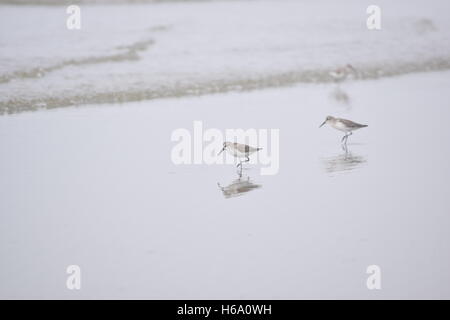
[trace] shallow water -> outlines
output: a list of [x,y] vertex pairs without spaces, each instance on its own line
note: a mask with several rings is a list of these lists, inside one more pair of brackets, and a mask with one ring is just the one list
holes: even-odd
[[367,158],[350,150],[354,148],[349,149],[348,145],[342,145],[342,151],[333,156],[323,158],[323,163],[325,171],[331,175],[334,173],[343,173],[364,167],[367,163]]
[[[440,72],[405,76],[380,80],[344,83],[341,88],[351,99],[350,109],[329,96],[336,86],[305,84],[289,88],[154,101],[112,106],[94,106],[29,113],[0,117],[0,257],[0,296],[4,298],[268,298],[450,298],[450,258],[448,182],[450,178],[449,129],[450,73]],[[175,143],[169,140],[174,129],[183,128],[191,129],[195,120],[202,120],[205,128],[280,128],[280,169],[277,175],[261,176],[259,164],[246,164],[240,181],[234,165],[173,165],[169,155]],[[347,154],[340,145],[341,133],[329,127],[317,128],[328,114],[369,124],[349,137]],[[382,273],[382,290],[369,291],[366,287],[366,267],[373,264],[380,265]],[[66,290],[66,266],[76,264],[82,268],[82,290]]]

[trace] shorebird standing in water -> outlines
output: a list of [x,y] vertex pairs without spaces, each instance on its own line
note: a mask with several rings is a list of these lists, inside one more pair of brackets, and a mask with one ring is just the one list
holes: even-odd
[[229,142],[225,142],[224,141],[222,150],[220,151],[218,155],[219,155],[225,150],[227,150],[229,154],[236,158],[238,158],[240,162],[237,166],[238,169],[240,166],[242,171],[242,163],[250,161],[249,156],[254,153],[262,149],[263,148],[258,148],[252,147],[247,145],[234,142],[234,143]]
[[352,131],[362,128],[367,127],[367,125],[360,124],[346,119],[331,117],[333,116],[327,116],[325,120],[319,127],[319,128],[323,126],[324,124],[328,124],[332,127],[340,131],[345,132],[344,136],[341,140],[342,143],[346,144],[349,136],[352,135]]
[[348,64],[346,66],[342,67],[340,67],[330,72],[329,73],[329,74],[335,82],[340,82],[344,80],[351,75],[356,76],[357,72],[355,68],[352,65]]

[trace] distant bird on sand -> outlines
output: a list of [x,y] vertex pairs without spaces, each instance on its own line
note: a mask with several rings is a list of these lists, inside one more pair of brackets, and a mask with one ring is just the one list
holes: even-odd
[[[222,150],[220,151],[218,155],[219,155],[225,150],[227,150],[229,154],[236,158],[238,158],[240,161],[237,167],[242,169],[242,163],[250,161],[249,156],[254,153],[262,149],[263,148],[257,148],[247,145],[234,142],[235,143],[229,142],[225,142],[224,141]],[[245,161],[242,160],[245,159]]]
[[335,82],[340,82],[346,79],[351,75],[356,76],[357,72],[355,68],[350,64],[348,64],[346,65],[338,68],[330,72],[328,73]]
[[349,136],[352,135],[352,131],[354,131],[361,128],[367,127],[367,125],[360,124],[347,119],[337,118],[331,116],[327,116],[325,120],[319,127],[319,128],[323,126],[324,124],[328,124],[332,127],[340,131],[345,132],[344,136],[341,140],[341,142],[346,144]]

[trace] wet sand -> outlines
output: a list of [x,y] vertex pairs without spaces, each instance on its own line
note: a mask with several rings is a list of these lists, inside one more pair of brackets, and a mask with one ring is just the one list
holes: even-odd
[[[72,1],[51,0],[37,1],[7,0],[8,3],[32,3],[36,5],[0,5],[2,16],[0,20],[0,115],[89,104],[108,104],[239,91],[245,91],[295,85],[299,83],[329,83],[333,81],[330,72],[350,63],[357,69],[357,79],[373,79],[421,72],[450,70],[450,2],[446,0],[435,0],[431,3],[424,0],[378,0],[376,4],[382,8],[382,30],[373,31],[366,29],[367,5],[362,5],[360,0],[347,0],[343,3],[326,0],[306,1],[290,0],[238,1],[169,1],[86,0],[81,3],[81,30],[66,30],[67,13],[63,3]],[[337,93],[338,98],[345,100],[345,95]]]
[[[386,79],[344,83],[340,89],[348,95],[347,101],[333,99],[334,84],[309,84],[244,93],[232,93],[106,106],[92,106],[26,113],[0,117],[0,269],[0,298],[162,298],[203,299],[231,298],[242,299],[353,298],[450,298],[450,237],[448,231],[450,220],[449,180],[450,176],[449,130],[450,72],[409,75]],[[258,165],[247,165],[240,180],[233,165],[208,165],[175,166],[170,159],[172,130],[179,128],[191,129],[194,120],[201,120],[206,128],[280,128],[280,169],[277,175],[261,176]],[[347,153],[340,146],[341,133],[329,127],[317,128],[328,114],[369,124],[349,138]],[[66,266],[76,264],[82,268],[82,290],[66,290]],[[382,272],[382,291],[366,289],[366,267],[373,264],[380,265]]]

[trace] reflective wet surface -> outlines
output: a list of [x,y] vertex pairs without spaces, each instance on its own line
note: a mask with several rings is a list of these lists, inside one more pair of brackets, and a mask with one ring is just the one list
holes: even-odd
[[253,183],[250,179],[251,177],[240,174],[238,174],[236,179],[227,185],[223,187],[219,182],[218,185],[223,194],[224,198],[230,198],[243,195],[246,193],[262,187],[262,185]]
[[[156,101],[121,106],[96,106],[20,114],[0,118],[0,296],[10,298],[97,298],[204,299],[395,298],[450,298],[450,232],[450,203],[448,195],[450,176],[450,134],[449,127],[450,75],[446,73],[427,73],[383,80],[345,83],[345,89],[352,101],[352,110],[344,111],[328,98],[334,86],[308,85],[290,88]],[[241,178],[236,171],[236,165],[174,165],[170,156],[174,144],[170,136],[175,129],[182,128],[192,132],[193,121],[201,120],[205,128],[279,129],[279,172],[275,175],[261,175],[262,164],[245,163]],[[370,125],[349,137],[346,152],[341,146],[342,133],[328,126],[317,128],[328,114]],[[81,291],[66,290],[66,267],[73,264],[79,265],[84,276]],[[367,265],[379,265],[382,271],[382,290],[375,292],[366,288]],[[424,123],[432,126],[422,130]]]
[[[325,171],[329,174],[340,173],[348,173],[353,170],[362,168],[367,165],[367,159],[363,156],[351,151],[354,147],[350,143],[346,144],[341,144],[342,152],[330,157],[324,157],[322,160],[324,167]],[[358,149],[364,149],[364,146],[357,145]]]

